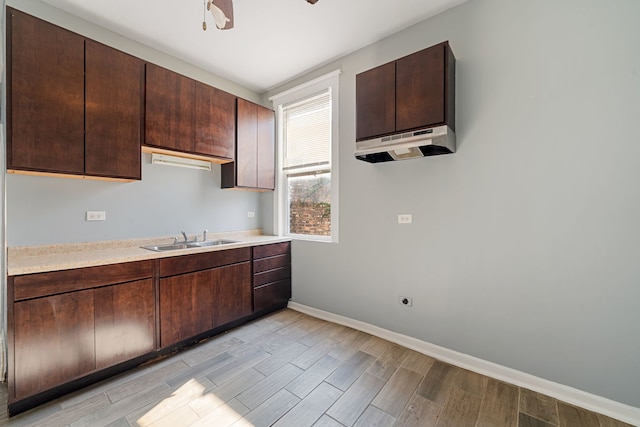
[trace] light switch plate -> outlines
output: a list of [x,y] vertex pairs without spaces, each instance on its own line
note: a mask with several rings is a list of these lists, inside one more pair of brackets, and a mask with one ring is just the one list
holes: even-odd
[[104,211],[86,211],[86,221],[105,221],[106,219],[106,212]]
[[401,224],[408,224],[412,223],[412,215],[410,214],[399,214],[398,217],[398,223]]

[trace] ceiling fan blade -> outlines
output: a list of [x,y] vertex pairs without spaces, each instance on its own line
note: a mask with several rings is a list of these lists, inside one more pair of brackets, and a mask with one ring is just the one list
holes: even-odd
[[233,6],[232,0],[211,0],[211,12],[213,16],[216,27],[222,30],[230,29],[234,27]]

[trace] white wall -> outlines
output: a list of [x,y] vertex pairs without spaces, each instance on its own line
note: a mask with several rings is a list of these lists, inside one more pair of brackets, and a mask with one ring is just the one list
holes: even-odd
[[[146,154],[143,158],[142,182],[123,183],[14,175],[6,175],[7,241],[9,246],[78,242],[173,235],[183,230],[190,234],[207,229],[211,232],[229,231],[262,228],[260,195],[256,193],[220,189],[220,165],[213,165],[212,173],[150,164],[150,156]],[[37,0],[7,0],[8,5],[148,61],[170,69],[252,101],[260,102],[259,95],[237,84],[206,72],[182,61],[91,24]],[[86,210],[105,210],[107,218],[106,222],[85,222]],[[255,218],[247,218],[248,211],[256,212]]]
[[[127,183],[17,175],[7,175],[7,230],[8,246],[14,246],[93,241],[179,235],[182,229],[190,234],[200,234],[205,228],[212,232],[220,232],[261,228],[261,205],[258,193],[220,189],[220,165],[214,165],[211,172],[150,164],[150,155],[144,154],[143,159],[143,180]],[[103,222],[85,222],[85,214],[87,210],[106,211],[107,220]],[[248,211],[256,212],[255,218],[247,218]]]
[[[334,69],[341,68],[340,89],[340,244],[293,242],[293,301],[360,320],[640,408],[640,110],[640,2],[632,0],[599,1],[595,0],[529,1],[472,0],[271,91],[266,97]],[[457,131],[459,151],[452,155],[372,165],[355,160],[355,74],[437,43],[448,39],[457,58]],[[401,213],[413,213],[413,225],[397,225],[396,216]],[[399,294],[413,297],[414,308],[406,309],[397,302]]]

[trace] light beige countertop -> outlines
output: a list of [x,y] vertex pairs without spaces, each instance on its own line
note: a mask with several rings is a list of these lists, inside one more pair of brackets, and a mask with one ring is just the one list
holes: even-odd
[[[154,259],[245,247],[266,244],[290,241],[290,238],[262,235],[260,230],[249,230],[248,231],[217,233],[210,233],[206,240],[226,239],[239,241],[236,243],[200,248],[194,248],[157,252],[141,248],[145,246],[168,244],[173,243],[173,237],[120,240],[85,243],[77,243],[35,246],[8,247],[8,275],[12,276],[112,264],[135,261]],[[189,236],[190,240],[195,236]]]

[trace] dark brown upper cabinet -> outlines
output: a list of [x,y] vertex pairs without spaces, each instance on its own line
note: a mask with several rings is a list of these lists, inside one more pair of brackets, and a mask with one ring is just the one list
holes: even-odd
[[7,160],[7,169],[25,170],[83,175],[84,171],[84,38],[54,25],[13,9],[7,8]]
[[234,156],[236,125],[235,109],[237,97],[218,89],[196,81],[195,126],[195,152],[225,159],[233,160]]
[[137,180],[141,179],[141,156],[144,74],[144,62],[122,52],[91,40],[86,40],[85,49],[85,171],[86,175],[105,176],[112,176]]
[[152,64],[146,64],[146,70],[145,125],[145,145],[149,145],[174,150],[189,152],[193,151],[194,133],[194,115],[195,81],[179,74]]
[[145,139],[145,145],[160,150],[149,149],[144,151],[170,151],[187,157],[204,158],[214,161],[227,162],[233,160],[235,133],[235,96],[153,64],[147,64],[146,69]]
[[143,74],[143,61],[11,8],[7,8],[8,118],[7,168],[10,172],[45,173],[92,176],[127,180],[140,179],[140,158]]
[[359,141],[405,131],[442,125],[447,125],[455,131],[455,59],[447,41],[356,75],[356,140]]
[[222,188],[239,188],[263,191],[273,190],[275,186],[275,116],[272,110],[242,99],[237,98],[237,125],[236,156],[234,162],[222,165]]

